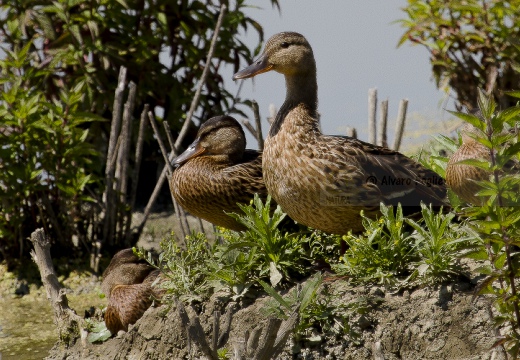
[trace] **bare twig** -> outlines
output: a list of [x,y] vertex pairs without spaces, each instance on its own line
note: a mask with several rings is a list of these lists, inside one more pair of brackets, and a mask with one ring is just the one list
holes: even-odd
[[179,148],[187,133],[189,125],[192,119],[194,113],[198,105],[199,100],[202,89],[208,75],[215,48],[215,45],[218,38],[224,15],[225,15],[227,8],[225,4],[222,4],[217,22],[211,42],[207,57],[206,63],[192,102],[186,118],[184,123],[180,131],[175,144],[175,148]]
[[197,316],[194,316],[190,319],[183,304],[180,300],[176,299],[176,305],[178,313],[184,328],[190,341],[195,342],[200,350],[210,359],[214,360],[218,360],[218,356],[216,350],[214,351],[210,348],[203,329]]
[[385,360],[382,349],[380,341],[377,341],[372,344],[372,352],[374,360]]
[[131,82],[128,84],[129,90],[128,97],[124,107],[121,131],[120,135],[121,143],[118,153],[118,162],[116,168],[116,178],[119,180],[117,189],[120,196],[120,203],[122,204],[126,203],[127,187],[128,176],[129,158],[131,141],[132,117],[133,110],[135,106],[136,87],[135,83]]
[[263,332],[253,358],[255,360],[267,360],[272,359],[270,350],[273,346],[276,340],[277,331],[282,323],[282,319],[269,318]]
[[240,119],[240,121],[245,128],[256,138],[257,136],[257,134],[256,130],[248,119]]
[[403,98],[400,102],[399,106],[398,115],[396,123],[395,136],[394,140],[393,149],[394,150],[398,151],[400,147],[405,125],[408,100]]
[[378,124],[377,137],[377,145],[386,147],[388,146],[387,139],[387,130],[388,108],[388,99],[381,102],[380,120]]
[[376,119],[377,97],[377,88],[371,88],[368,92],[368,142],[372,144],[376,144]]
[[[168,153],[161,136],[160,135],[159,128],[151,111],[148,114],[149,120],[152,127],[156,136],[156,139],[158,143],[164,158],[166,165],[167,175],[169,179],[173,173],[174,169],[169,158]],[[179,221],[179,226],[182,235],[182,239],[185,239],[186,235],[189,234],[189,229],[185,215],[184,211],[180,207],[173,196],[173,192],[170,191],[172,198],[173,205]]]
[[269,115],[268,120],[269,124],[272,124],[276,118],[277,114],[277,110],[275,105],[274,104],[270,104],[269,107]]
[[34,251],[31,251],[31,255],[38,267],[42,281],[46,291],[48,300],[50,301],[54,312],[54,319],[58,329],[60,341],[71,338],[75,338],[75,336],[70,336],[70,331],[79,331],[83,326],[83,319],[74,312],[68,305],[68,300],[65,294],[65,290],[61,286],[54,270],[50,253],[51,243],[49,237],[45,234],[44,230],[40,228],[33,232],[30,239],[34,247]]
[[135,204],[137,192],[137,188],[139,177],[139,173],[142,156],[142,152],[144,140],[144,134],[147,122],[146,120],[147,114],[149,110],[149,105],[145,104],[141,115],[135,154],[135,160],[134,169],[132,177],[132,186],[130,196],[129,208],[127,216],[127,220],[125,232],[125,242],[127,246],[131,245],[130,243],[131,229],[131,219]]
[[[172,154],[176,156],[178,156],[179,152],[174,147],[174,140],[172,135],[171,130],[167,122],[168,121],[163,121],[164,128],[167,136],[168,141],[170,145],[170,149]],[[181,215],[184,219],[185,225],[188,229],[190,228],[189,224],[186,219],[186,213],[183,208],[179,206],[174,203],[174,206],[176,213],[178,208],[179,209],[180,217]],[[202,221],[199,217],[194,217],[197,219],[199,227],[199,232],[204,233],[205,233],[204,227]],[[173,195],[173,190],[171,187],[171,180],[169,183],[171,192]]]
[[[208,54],[206,64],[188,113],[187,117],[176,140],[174,148],[178,150],[186,134],[194,112],[198,104],[201,91],[206,79],[210,66],[214,51],[215,44],[221,27],[223,18],[227,8],[224,3],[221,7],[221,11],[217,23]],[[140,234],[147,220],[152,207],[166,178],[167,167],[165,166],[158,180],[155,188],[146,207],[142,222],[139,226],[138,234]],[[171,153],[170,161],[174,158]]]
[[357,135],[357,130],[355,128],[351,127],[347,127],[346,130],[346,135],[349,137],[356,139],[358,138]]
[[121,67],[119,72],[118,85],[115,91],[111,128],[109,143],[106,159],[107,159],[107,163],[105,171],[106,183],[105,193],[104,194],[103,199],[105,206],[105,215],[103,233],[103,242],[108,240],[111,244],[113,241],[115,225],[115,212],[117,208],[114,200],[114,185],[115,167],[111,161],[115,154],[116,143],[118,139],[121,125],[122,111],[121,105],[123,101],[124,89],[125,91],[126,75],[127,70],[125,67]]
[[263,151],[264,147],[264,142],[261,125],[261,120],[260,116],[258,103],[256,101],[252,101],[252,107],[254,115],[256,127],[256,137],[258,145],[260,151]]

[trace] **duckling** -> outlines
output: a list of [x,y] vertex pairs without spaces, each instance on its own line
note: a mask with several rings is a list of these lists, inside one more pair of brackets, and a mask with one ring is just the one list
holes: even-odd
[[285,76],[286,98],[271,127],[265,143],[262,166],[264,179],[268,192],[291,218],[304,225],[334,234],[346,234],[350,231],[359,232],[363,230],[361,210],[369,217],[378,216],[380,202],[390,205],[402,204],[404,213],[411,214],[420,212],[420,202],[430,203],[437,207],[446,206],[445,198],[446,192],[444,180],[432,171],[398,152],[348,137],[322,135],[320,130],[317,109],[317,89],[316,66],[312,48],[304,36],[294,32],[284,32],[272,36],[267,42],[261,56],[251,65],[235,74],[234,79],[245,79],[273,70]]
[[237,120],[230,116],[217,116],[206,121],[199,129],[196,140],[180,155],[172,162],[179,167],[173,172],[170,183],[170,189],[177,202],[189,212],[218,226],[238,231],[245,230],[245,227],[227,214],[231,212],[240,213],[241,211],[237,203],[248,204],[253,199],[255,192],[265,198],[267,193],[262,176],[262,152],[246,149],[246,141],[244,132]]
[[152,304],[153,300],[161,295],[161,291],[152,288],[152,284],[159,275],[159,271],[152,267],[143,260],[134,255],[132,249],[124,249],[115,254],[106,270],[103,272],[103,281],[101,287],[102,291],[107,297],[109,301],[104,316],[105,323],[108,330],[113,334],[117,334],[119,330],[127,331],[130,324],[134,324]]

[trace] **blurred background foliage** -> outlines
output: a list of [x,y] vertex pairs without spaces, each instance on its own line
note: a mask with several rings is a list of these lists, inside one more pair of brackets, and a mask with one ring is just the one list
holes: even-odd
[[[0,207],[0,257],[9,260],[19,258],[28,253],[27,237],[35,228],[43,226],[59,244],[54,250],[70,255],[73,239],[78,245],[75,249],[90,251],[90,240],[94,239],[100,228],[91,226],[88,238],[86,227],[99,221],[101,195],[105,186],[103,177],[116,87],[120,66],[127,67],[127,79],[137,85],[134,119],[138,119],[146,103],[158,118],[168,122],[174,134],[179,130],[191,103],[195,88],[205,66],[211,39],[222,3],[227,9],[207,78],[194,119],[197,123],[218,114],[239,111],[234,107],[241,102],[226,90],[220,70],[229,65],[235,70],[252,60],[259,51],[261,43],[252,51],[239,39],[238,34],[253,31],[263,40],[263,30],[260,24],[244,14],[244,9],[251,5],[245,0],[215,2],[210,0],[198,1],[189,0],[167,1],[97,0],[17,1],[7,0],[0,4],[1,83],[3,88],[0,99],[0,185],[2,192]],[[141,206],[145,204],[155,184],[161,156],[150,132],[145,143],[137,201]],[[194,124],[185,140],[190,144],[197,130]],[[257,5],[279,7],[278,0],[269,0]],[[138,121],[133,121],[133,134],[137,134]]]
[[479,88],[484,89],[489,93],[493,93],[500,107],[504,109],[514,105],[516,101],[502,93],[503,90],[517,89],[520,84],[520,73],[518,63],[520,56],[520,0],[505,1],[497,0],[408,0],[408,5],[402,9],[406,14],[405,18],[397,21],[406,29],[398,45],[408,42],[424,46],[429,52],[433,75],[439,88],[443,88],[447,91],[453,91],[458,110],[465,108],[469,110],[476,109]]

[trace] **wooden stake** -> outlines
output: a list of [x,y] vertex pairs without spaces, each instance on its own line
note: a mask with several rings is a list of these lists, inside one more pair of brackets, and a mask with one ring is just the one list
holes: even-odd
[[388,146],[387,141],[387,130],[388,108],[388,99],[381,102],[380,120],[378,124],[377,137],[377,145],[386,147]]
[[402,99],[400,102],[399,106],[398,115],[396,123],[395,137],[394,139],[393,150],[398,151],[400,147],[402,138],[404,131],[406,116],[408,101],[408,99]]
[[377,88],[371,88],[368,92],[368,142],[372,144],[376,144],[376,119],[377,97]]
[[259,111],[259,107],[257,102],[253,100],[252,102],[252,106],[255,120],[256,128],[256,137],[258,145],[260,151],[263,151],[264,147],[264,142],[261,125],[261,120]]

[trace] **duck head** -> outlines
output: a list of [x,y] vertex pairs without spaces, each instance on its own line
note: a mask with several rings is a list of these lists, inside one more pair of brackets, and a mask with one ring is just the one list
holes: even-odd
[[154,270],[146,261],[137,257],[131,248],[120,251],[114,255],[108,266],[103,273],[103,281],[101,287],[103,293],[109,298],[113,288],[118,285],[128,285],[140,283],[147,277],[150,272]]
[[316,66],[311,46],[303,35],[295,32],[283,32],[274,35],[268,40],[262,54],[253,64],[238,72],[233,77],[234,80],[249,78],[265,72],[273,70],[288,76],[311,74],[315,76],[316,70]]
[[195,140],[183,153],[173,160],[173,164],[179,166],[196,157],[201,156],[211,156],[214,160],[221,161],[236,161],[242,158],[246,145],[246,141],[244,132],[237,120],[230,116],[217,116],[208,120],[200,127]]

